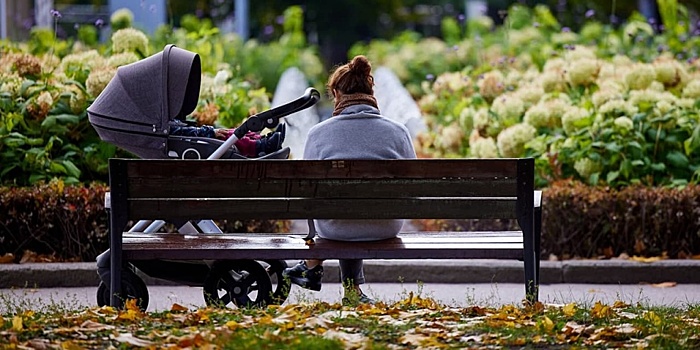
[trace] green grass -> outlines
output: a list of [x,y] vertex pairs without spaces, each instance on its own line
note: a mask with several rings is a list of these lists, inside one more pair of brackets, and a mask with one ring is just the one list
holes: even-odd
[[474,305],[458,308],[442,305],[422,293],[420,289],[418,293],[406,292],[397,302],[351,307],[317,301],[311,301],[259,309],[242,309],[186,308],[175,304],[170,311],[143,313],[132,304],[124,310],[116,310],[110,307],[96,308],[75,307],[69,304],[49,300],[42,303],[28,302],[20,295],[0,296],[0,303],[7,311],[0,321],[0,349],[25,347],[88,348],[99,349],[109,347],[123,349],[147,347],[161,348],[172,346],[198,348],[210,346],[221,349],[330,349],[363,348],[367,349],[472,348],[506,349],[521,348],[608,348],[687,349],[700,347],[700,304],[690,304],[679,307],[659,307],[619,302],[609,305],[594,301],[561,305],[539,303],[529,306],[504,305],[495,307]]

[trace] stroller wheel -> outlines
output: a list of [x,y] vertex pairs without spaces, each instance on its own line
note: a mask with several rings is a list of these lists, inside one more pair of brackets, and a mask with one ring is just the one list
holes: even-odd
[[228,307],[229,305],[237,307],[262,307],[268,304],[272,303],[272,290],[270,278],[266,270],[257,262],[253,260],[224,260],[215,262],[204,282],[203,290],[205,300],[208,306],[221,307]]
[[285,260],[266,260],[260,263],[267,271],[270,277],[273,289],[272,298],[272,303],[278,305],[284,304],[289,294],[291,287],[291,281],[282,275],[283,272],[288,266]]
[[[146,311],[149,303],[149,296],[147,287],[143,280],[130,269],[124,269],[122,272],[122,287],[124,299],[137,299],[137,304],[142,311]],[[110,288],[107,284],[101,281],[99,284],[96,295],[97,303],[100,307],[105,306],[110,304],[111,295]]]

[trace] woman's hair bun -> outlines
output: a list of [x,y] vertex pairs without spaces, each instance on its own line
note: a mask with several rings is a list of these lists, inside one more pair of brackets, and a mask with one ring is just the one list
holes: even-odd
[[364,76],[369,76],[371,73],[371,65],[369,61],[364,55],[359,55],[354,57],[348,65],[350,71],[356,74],[360,74]]

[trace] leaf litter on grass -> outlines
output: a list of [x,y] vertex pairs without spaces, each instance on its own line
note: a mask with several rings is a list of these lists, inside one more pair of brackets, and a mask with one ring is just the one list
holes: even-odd
[[655,308],[616,302],[611,305],[596,302],[589,307],[573,303],[562,305],[538,303],[520,306],[481,307],[476,305],[460,308],[441,305],[435,300],[410,293],[405,299],[389,304],[380,302],[375,305],[364,304],[354,308],[322,302],[276,305],[260,309],[221,309],[209,308],[191,309],[175,303],[167,312],[143,313],[133,301],[127,301],[123,311],[108,306],[71,311],[47,312],[29,310],[3,315],[0,324],[0,349],[68,349],[135,348],[264,349],[283,347],[287,349],[340,349],[501,348],[525,347],[540,348],[590,347],[633,348],[696,348],[700,346],[700,305],[689,305],[684,308]]

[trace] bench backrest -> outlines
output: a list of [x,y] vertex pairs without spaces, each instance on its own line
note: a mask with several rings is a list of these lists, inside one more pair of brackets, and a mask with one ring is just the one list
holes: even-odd
[[111,208],[125,214],[120,220],[154,219],[297,219],[318,218],[354,219],[423,218],[462,219],[503,219],[516,218],[530,223],[533,213],[534,159],[429,159],[395,160],[169,160],[110,159]]

